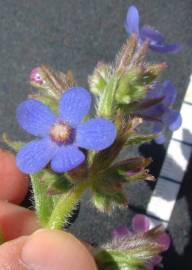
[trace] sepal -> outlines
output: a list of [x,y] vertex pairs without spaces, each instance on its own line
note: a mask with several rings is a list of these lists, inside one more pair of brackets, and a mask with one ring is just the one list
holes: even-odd
[[159,136],[156,134],[140,134],[134,133],[130,135],[127,140],[125,144],[128,145],[142,144],[143,143],[149,142],[157,138]]
[[110,182],[107,178],[105,182],[103,178],[103,180],[99,182],[97,182],[97,186],[93,187],[92,201],[95,206],[99,211],[107,213],[111,213],[116,207],[120,207],[120,208],[129,206],[128,205],[127,196],[123,193],[121,184],[120,183],[116,183],[112,181]]
[[140,83],[139,78],[140,80],[140,70],[138,69],[135,69],[131,70],[127,73],[125,73],[120,77],[118,87],[116,93],[116,100],[118,104],[129,104],[140,100],[144,98],[146,94],[146,89],[145,85]]
[[141,157],[130,158],[117,162],[108,170],[114,172],[112,171],[121,170],[128,171],[130,170],[135,171],[145,167],[149,166],[152,161],[152,159],[150,158],[146,158],[139,156]]
[[117,75],[115,75],[111,77],[106,86],[102,94],[103,95],[100,95],[96,111],[97,111],[97,115],[101,117],[112,119],[114,115],[116,112],[116,104],[117,106],[115,99],[119,81],[119,76]]
[[111,70],[112,72],[112,67],[103,63],[99,62],[96,67],[93,73],[93,74],[88,77],[89,87],[90,85],[90,90],[94,95],[99,96],[104,90],[108,82],[110,76]]

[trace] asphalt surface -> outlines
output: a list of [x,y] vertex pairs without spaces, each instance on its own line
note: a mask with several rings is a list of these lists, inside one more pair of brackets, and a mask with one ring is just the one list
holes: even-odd
[[[0,4],[0,109],[0,133],[7,131],[12,139],[29,139],[27,135],[21,131],[15,120],[15,110],[18,104],[25,99],[31,88],[28,83],[28,78],[32,68],[42,64],[48,64],[59,70],[64,71],[72,69],[80,86],[87,87],[87,75],[91,73],[98,60],[109,62],[113,60],[115,55],[127,37],[123,24],[127,8],[134,1],[116,0],[35,0],[2,0]],[[183,46],[182,52],[178,55],[163,56],[151,54],[150,58],[168,62],[170,68],[165,74],[165,78],[171,79],[175,84],[178,90],[178,96],[177,109],[180,105],[188,84],[192,65],[192,33],[191,29],[192,21],[192,1],[166,0],[159,1],[151,0],[139,0],[134,2],[138,7],[142,16],[142,21],[155,27],[167,35],[168,40],[180,42]],[[81,238],[98,244],[105,242],[110,239],[110,230],[121,223],[129,224],[132,216],[136,210],[144,211],[151,194],[154,184],[150,185],[144,181],[128,187],[130,209],[117,211],[111,216],[107,217],[97,212],[91,205],[88,199],[90,194],[87,194],[82,203],[80,213],[75,223],[71,226],[70,230]],[[192,269],[192,261],[190,261],[191,245],[190,240],[191,236],[192,204],[192,195],[191,174],[189,170],[181,189],[170,223],[169,229],[173,239],[173,248],[166,256],[164,269]],[[167,148],[153,144],[150,146],[142,146],[140,151],[146,155],[152,155],[154,159],[152,170],[157,177]],[[1,147],[6,147],[1,143]]]

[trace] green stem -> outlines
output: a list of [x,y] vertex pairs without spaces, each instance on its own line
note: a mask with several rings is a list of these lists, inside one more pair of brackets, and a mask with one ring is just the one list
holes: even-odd
[[35,205],[36,212],[39,218],[40,222],[43,227],[46,226],[47,223],[50,216],[52,212],[53,206],[54,208],[54,203],[51,196],[48,196],[46,187],[42,180],[44,173],[42,170],[41,172],[34,174],[31,175],[31,180],[34,197]]
[[69,218],[72,211],[75,207],[79,201],[81,196],[86,189],[90,186],[89,182],[83,182],[77,185],[71,190],[66,194],[62,195],[58,202],[57,203],[50,217],[47,227],[51,229],[62,229],[63,225],[65,225],[67,222],[68,218]]

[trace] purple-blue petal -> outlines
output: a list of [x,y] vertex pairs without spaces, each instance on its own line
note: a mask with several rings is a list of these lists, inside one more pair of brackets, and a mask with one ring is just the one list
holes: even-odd
[[52,170],[58,173],[62,173],[73,169],[79,165],[84,161],[85,157],[85,155],[74,145],[67,145],[69,146],[64,146],[60,147],[60,148],[54,157],[51,162],[51,166]]
[[156,43],[156,44],[154,43],[153,45],[151,42],[149,47],[154,51],[161,53],[178,53],[181,49],[181,45],[179,44],[171,44],[161,43],[163,44],[159,43],[160,44]]
[[104,149],[110,146],[114,141],[116,137],[116,129],[113,123],[109,120],[108,120],[101,118],[95,118],[97,119],[92,119],[83,124],[79,125],[76,131],[76,144],[80,147],[87,149],[99,151]]
[[163,130],[164,126],[163,122],[157,121],[158,122],[154,122],[153,128],[153,132],[155,133],[159,133]]
[[163,144],[165,141],[166,140],[164,135],[163,134],[159,134],[159,136],[153,140],[158,144]]
[[125,23],[125,27],[126,31],[130,34],[135,33],[139,33],[139,13],[137,8],[133,5],[129,7],[126,18]]
[[144,110],[140,111],[140,113],[141,113],[145,116],[155,118],[159,118],[163,113],[164,115],[165,109],[162,103],[160,103],[155,105],[154,105]]
[[113,228],[112,235],[114,237],[119,237],[128,236],[132,236],[133,234],[128,228],[127,226],[123,225],[118,227],[114,229]]
[[174,104],[174,103],[176,99],[176,95],[177,95],[175,86],[173,84],[170,80],[166,80],[162,85],[161,92],[164,97],[163,102],[164,106],[168,107],[173,104]]
[[57,145],[56,145],[48,138],[43,138],[43,139],[31,141],[31,142],[27,144],[22,148],[20,150],[17,154],[16,159],[17,166],[18,166],[21,171],[28,174],[35,173],[43,169],[49,162],[55,154],[57,150]]
[[17,120],[21,127],[29,133],[36,136],[41,136],[43,137],[47,135],[49,131],[51,125],[55,122],[56,118],[56,117],[52,111],[47,106],[40,102],[32,99],[30,100],[25,101],[19,105],[16,112],[16,116]]
[[140,32],[140,36],[143,41],[148,40],[149,40],[150,44],[163,43],[165,41],[165,37],[158,31],[154,29],[151,27],[147,26],[143,26],[142,28],[141,26]]
[[134,216],[132,220],[132,227],[134,232],[139,233],[143,233],[149,230],[150,224],[150,220],[146,216],[141,214],[138,214]]
[[91,95],[86,89],[79,87],[74,87],[64,93],[60,100],[59,105],[59,109],[61,116],[62,119],[74,127],[80,123],[83,118],[87,115],[90,110],[92,100]]
[[169,129],[172,131],[174,131],[180,128],[181,124],[182,124],[182,120],[181,116],[179,112],[173,109],[171,109],[169,110],[168,121]]

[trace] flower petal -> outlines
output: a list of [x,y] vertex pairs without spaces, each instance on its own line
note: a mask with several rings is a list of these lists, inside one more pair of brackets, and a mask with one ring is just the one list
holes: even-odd
[[84,161],[85,157],[83,153],[74,145],[70,145],[66,146],[62,146],[57,153],[51,162],[51,167],[54,171],[58,173],[62,173],[70,170],[76,167]]
[[96,150],[97,151],[102,150],[110,146],[114,141],[116,137],[116,129],[113,123],[109,120],[107,120],[102,118],[98,118],[96,119],[92,119],[83,124],[79,125],[77,129],[76,138],[76,144],[80,147],[82,147],[86,149]]
[[16,117],[18,122],[22,128],[31,134],[35,135],[36,136],[45,136],[48,134],[50,126],[55,122],[56,118],[56,117],[51,110],[47,106],[40,102],[32,99],[30,100],[25,101],[18,106],[16,113]]
[[158,134],[159,133],[163,130],[164,126],[162,122],[155,122],[153,128],[153,132]]
[[126,31],[130,34],[135,33],[139,33],[139,13],[137,8],[133,5],[131,6],[130,6],[128,10],[126,19],[125,23],[125,27]]
[[74,87],[69,90],[65,92],[63,96],[61,97],[59,105],[59,109],[61,116],[62,119],[67,122],[74,127],[78,124],[79,124],[82,119],[87,115],[90,109],[91,105],[91,95],[86,89],[79,87]]
[[144,116],[154,118],[161,118],[161,117],[165,112],[165,108],[163,104],[162,103],[158,103],[158,104],[152,106],[146,109],[142,110],[140,110],[140,113],[144,114],[142,115]]
[[131,236],[132,234],[132,232],[126,227],[128,226],[123,225],[121,226],[120,226],[116,228],[112,231],[112,236],[115,237],[116,237]]
[[151,27],[147,26],[143,26],[142,28],[141,26],[140,32],[140,36],[143,41],[148,40],[150,41],[150,44],[157,43],[163,43],[165,41],[165,37],[158,31],[154,29]]
[[136,214],[132,220],[132,227],[134,231],[134,232],[139,233],[137,232],[142,233],[143,233],[149,230],[150,225],[150,221],[146,216],[141,214],[137,214],[137,216]]
[[57,146],[48,138],[42,138],[44,139],[36,140],[32,141],[24,146],[17,154],[16,159],[17,166],[19,167],[21,171],[28,174],[37,172],[44,168],[55,154],[57,150]]
[[164,97],[163,102],[164,106],[168,107],[169,106],[173,104],[174,104],[174,103],[176,99],[176,95],[177,95],[175,86],[173,84],[170,80],[166,80],[162,85],[162,89],[161,90],[162,94],[165,98]]
[[169,111],[169,118],[168,120],[169,128],[171,131],[175,131],[175,130],[179,129],[182,123],[182,120],[181,115],[178,111],[171,109]]
[[152,270],[154,269],[154,267],[160,264],[163,258],[161,258],[163,257],[158,255],[153,257],[151,257],[153,258],[146,262],[145,264],[147,268],[147,269]]
[[166,140],[164,135],[163,134],[159,134],[159,136],[153,140],[158,144],[163,144],[165,141]]
[[179,44],[168,44],[164,43],[160,44],[155,43],[157,44],[150,44],[150,46],[149,47],[154,51],[161,53],[178,53],[181,49],[181,45]]
[[163,249],[163,251],[165,251],[169,249],[171,243],[171,239],[169,235],[165,232],[163,232],[158,238],[157,240],[156,238],[156,242],[161,245],[162,245]]
[[182,119],[180,114],[181,113],[173,109],[167,109],[165,114],[163,115],[162,120],[164,124],[164,125],[168,126],[171,131],[175,131],[176,130],[180,127],[182,123]]

